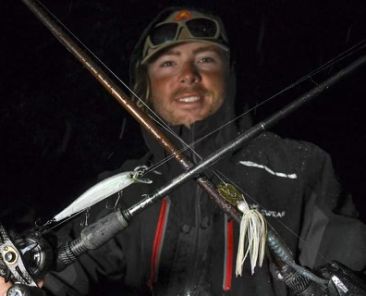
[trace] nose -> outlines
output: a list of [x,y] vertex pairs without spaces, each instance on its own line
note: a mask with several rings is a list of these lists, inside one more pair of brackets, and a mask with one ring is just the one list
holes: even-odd
[[181,83],[190,85],[198,82],[202,79],[201,78],[199,71],[196,66],[193,62],[187,62],[182,65],[182,66],[179,78],[180,82]]

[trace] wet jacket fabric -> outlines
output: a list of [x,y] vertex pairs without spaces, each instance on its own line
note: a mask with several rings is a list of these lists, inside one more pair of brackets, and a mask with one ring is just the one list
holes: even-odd
[[[193,180],[179,187],[166,197],[132,219],[129,226],[105,245],[80,257],[79,261],[60,273],[52,273],[46,279],[46,287],[50,294],[59,295],[232,295],[288,295],[287,287],[277,279],[274,267],[267,258],[262,267],[256,269],[253,276],[247,263],[241,277],[235,277],[234,270],[239,227],[228,218],[209,198]],[[334,174],[329,156],[313,144],[285,139],[271,133],[264,133],[216,164],[206,175],[216,184],[223,181],[235,184],[244,194],[249,204],[260,207],[268,222],[276,230],[292,251],[296,260],[306,267],[314,268],[335,259],[356,270],[363,270],[366,265],[366,227],[355,218],[357,214],[349,197],[342,194]],[[184,172],[174,159],[163,163],[144,176],[153,180],[153,184],[135,184],[126,189],[119,197],[115,196],[93,208],[88,219],[89,223],[106,214],[116,207],[124,209],[139,201],[144,195],[165,184],[173,177]],[[197,163],[200,157],[205,157],[237,135],[239,129],[233,125],[229,125],[193,146],[198,155],[188,150],[183,153]],[[186,142],[190,143],[207,135],[225,121],[232,110],[221,110],[213,116],[202,122],[198,122],[189,129],[185,127],[175,127],[174,131]],[[144,135],[150,152],[141,159],[128,161],[122,166],[121,171],[133,170],[137,166],[145,164],[149,167],[162,161],[167,155],[153,139]],[[65,227],[62,231],[68,239],[77,236],[82,227],[78,221]],[[182,148],[182,143],[172,137],[172,141]]]

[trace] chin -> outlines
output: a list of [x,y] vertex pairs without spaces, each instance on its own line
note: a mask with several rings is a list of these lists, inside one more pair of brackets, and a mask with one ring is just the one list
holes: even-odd
[[189,128],[190,126],[196,122],[201,121],[207,118],[211,114],[203,113],[205,114],[200,113],[192,114],[194,112],[184,112],[184,114],[175,114],[175,116],[164,117],[166,118],[164,119],[170,123],[170,124],[174,126],[183,125]]
[[200,121],[205,119],[194,119],[196,120],[189,121],[185,121],[178,124],[179,125],[183,125],[188,128],[190,128],[192,124],[193,125],[195,123],[196,123]]
[[183,125],[189,128],[190,126],[196,122],[197,122],[204,119],[206,117],[199,116],[201,117],[185,118],[183,119],[185,120],[178,120],[177,123],[178,121],[177,125]]

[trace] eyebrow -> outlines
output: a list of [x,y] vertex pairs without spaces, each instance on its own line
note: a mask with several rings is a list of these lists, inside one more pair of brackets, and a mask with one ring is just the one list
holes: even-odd
[[[196,54],[207,51],[212,51],[217,53],[221,55],[224,51],[217,47],[218,46],[210,45],[206,45],[208,46],[203,46],[195,49],[192,53]],[[161,53],[161,55],[169,55],[180,56],[181,54],[181,52],[173,48],[174,49],[168,49],[164,52]]]
[[[208,44],[210,45],[203,45],[200,47],[194,50],[193,53],[195,54],[207,51],[212,51],[216,53],[220,56],[225,59],[229,56],[229,51],[225,51],[225,50],[217,46]],[[158,53],[155,57],[154,55],[148,63],[149,64],[153,64],[163,56],[165,55],[170,56],[175,56],[179,57],[181,54],[181,52],[176,50],[174,47],[172,48],[163,49],[161,53]]]
[[212,45],[206,45],[208,46],[203,46],[198,48],[193,51],[194,54],[201,53],[201,52],[210,51],[217,52],[215,53],[221,54],[221,52],[222,50],[216,46]]
[[160,56],[165,55],[171,55],[178,56],[182,54],[180,52],[173,49],[167,49],[166,51],[162,51],[162,54],[161,52]]

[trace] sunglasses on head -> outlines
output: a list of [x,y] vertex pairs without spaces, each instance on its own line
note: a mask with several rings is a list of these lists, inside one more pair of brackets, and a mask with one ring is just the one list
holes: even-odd
[[220,21],[215,18],[216,17],[207,16],[199,12],[193,11],[181,10],[172,14],[163,21],[156,24],[149,32],[143,46],[141,64],[143,64],[149,60],[152,56],[160,50],[172,44],[188,41],[209,41],[221,45],[225,50],[227,47],[227,38],[223,26]]
[[210,19],[204,18],[198,18],[185,21],[175,22],[162,23],[156,27],[150,32],[149,37],[151,44],[151,48],[162,44],[166,42],[177,41],[182,30],[185,28],[192,38],[218,39],[220,34],[218,25],[216,21]]

